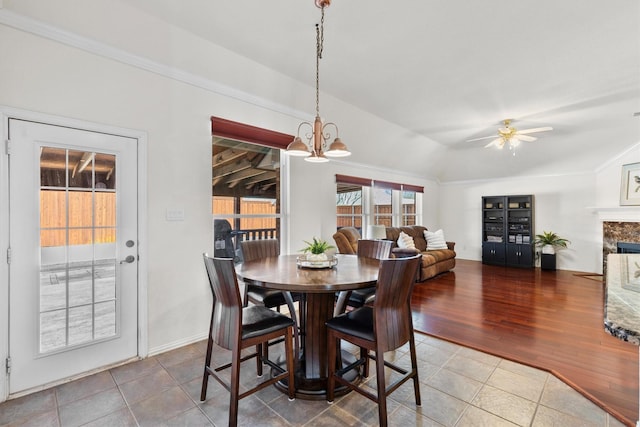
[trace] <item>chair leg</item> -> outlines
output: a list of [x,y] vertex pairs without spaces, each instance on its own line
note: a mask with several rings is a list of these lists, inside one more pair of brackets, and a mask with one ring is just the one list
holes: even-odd
[[[306,294],[302,294],[298,302],[299,312],[299,323],[298,328],[299,348],[304,348],[305,348],[306,325],[305,321],[306,317]],[[298,354],[296,355],[296,359],[300,359],[299,349],[298,350]]]
[[326,396],[327,402],[333,402],[334,398],[335,379],[336,365],[337,361],[336,358],[336,349],[339,340],[335,338],[335,337],[331,329],[328,329],[328,342],[327,344],[328,348],[327,381],[327,389]]
[[[290,291],[283,291],[282,293],[288,307],[290,316],[294,322],[294,329],[293,334],[294,336],[295,354],[296,359],[298,359],[300,354],[299,350],[300,346],[299,341],[300,341],[299,334],[299,323],[297,319],[295,306],[294,305],[293,298]],[[279,311],[280,306],[277,310]]]
[[285,343],[286,361],[288,374],[288,394],[289,400],[294,400],[295,396],[295,365],[293,349],[292,341],[293,341],[292,327],[287,329],[285,336]]
[[213,330],[214,314],[213,309],[212,311],[210,321],[210,325],[208,337],[207,348],[205,359],[205,365],[204,369],[203,380],[201,388],[201,395],[200,400],[202,401],[206,400],[207,389],[208,383],[209,370],[211,366],[211,359],[213,347],[213,343],[212,334]]
[[202,401],[206,400],[209,373],[208,368],[210,368],[212,351],[213,341],[211,337],[211,332],[209,335],[206,354],[205,359],[205,364],[203,377],[201,389],[201,393],[200,400]]
[[368,352],[369,353],[367,349],[361,346],[360,351],[360,359],[364,359],[363,372],[362,374],[365,379],[369,376],[369,372],[370,360],[368,356]]
[[229,419],[229,426],[237,426],[238,407],[239,395],[240,368],[241,350],[239,345],[235,345],[232,351],[232,363],[230,377],[230,396]]
[[257,375],[258,377],[262,377],[263,373],[263,347],[264,349],[268,348],[268,342],[263,343],[265,344],[261,343],[256,345],[256,363]]
[[413,334],[411,334],[410,341],[410,354],[411,358],[412,370],[416,373],[413,377],[415,400],[417,406],[421,406],[420,386],[418,374],[417,359],[416,353],[415,342]]
[[376,349],[376,372],[377,390],[377,394],[379,418],[379,425],[382,427],[387,427],[387,417],[386,394],[386,388],[384,368],[384,353],[378,349]]

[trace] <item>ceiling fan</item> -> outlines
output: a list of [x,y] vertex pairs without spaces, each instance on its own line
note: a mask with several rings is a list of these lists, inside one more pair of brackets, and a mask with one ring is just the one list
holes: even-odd
[[506,119],[503,121],[504,127],[498,128],[497,138],[495,135],[467,140],[469,142],[493,138],[491,142],[484,147],[487,148],[493,146],[495,146],[501,150],[508,142],[510,149],[518,146],[521,141],[530,142],[537,140],[537,138],[529,135],[529,134],[538,132],[549,131],[553,129],[552,127],[544,127],[525,129],[519,130],[511,126],[511,119]]

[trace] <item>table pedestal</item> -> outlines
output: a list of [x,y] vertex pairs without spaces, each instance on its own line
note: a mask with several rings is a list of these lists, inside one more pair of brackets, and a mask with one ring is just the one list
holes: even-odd
[[[309,400],[326,400],[327,373],[328,369],[327,350],[327,329],[325,323],[333,317],[335,301],[335,293],[310,293],[300,300],[300,304],[305,304],[305,309],[300,312],[305,313],[304,326],[304,333],[302,337],[300,360],[296,361],[295,379],[296,383],[296,397]],[[344,367],[356,361],[355,355],[342,350],[342,361]],[[354,369],[344,377],[352,382],[359,382],[361,378],[359,371]],[[349,392],[350,388],[336,384],[335,395],[340,396]],[[277,384],[278,389],[287,393],[287,381],[285,380]]]

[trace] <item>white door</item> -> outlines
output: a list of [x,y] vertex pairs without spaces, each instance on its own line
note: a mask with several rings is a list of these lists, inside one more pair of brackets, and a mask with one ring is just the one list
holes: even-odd
[[9,159],[9,237],[10,249],[9,282],[9,354],[11,365],[9,377],[9,393],[13,394],[134,357],[138,354],[137,295],[138,242],[137,205],[137,139],[14,119],[9,119],[9,130],[11,144]]

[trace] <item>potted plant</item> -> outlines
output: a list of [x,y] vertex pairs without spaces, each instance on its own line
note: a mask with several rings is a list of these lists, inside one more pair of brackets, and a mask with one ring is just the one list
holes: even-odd
[[335,248],[334,246],[330,245],[325,241],[314,237],[312,242],[304,241],[307,245],[306,247],[301,250],[303,253],[307,254],[307,259],[311,261],[326,261],[328,258],[326,252],[327,250]]
[[541,268],[547,270],[555,270],[556,262],[555,256],[556,250],[566,248],[570,241],[559,236],[556,233],[544,231],[542,234],[537,234],[534,241],[535,245],[541,247],[542,256],[541,259]]

